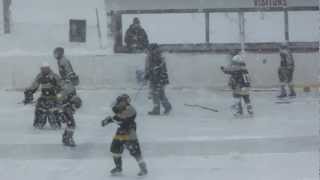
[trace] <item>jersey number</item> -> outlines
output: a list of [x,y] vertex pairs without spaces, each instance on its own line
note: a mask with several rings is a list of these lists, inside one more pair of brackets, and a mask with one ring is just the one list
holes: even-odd
[[250,79],[248,75],[249,74],[243,74],[243,80],[245,84],[250,83]]

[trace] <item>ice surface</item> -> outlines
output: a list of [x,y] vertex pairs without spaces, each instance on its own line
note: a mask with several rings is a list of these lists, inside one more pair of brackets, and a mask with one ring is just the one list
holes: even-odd
[[[151,109],[151,104],[146,97],[148,92],[145,88],[133,103],[138,112],[138,131],[144,155],[149,167],[150,174],[143,179],[160,180],[231,179],[239,178],[248,180],[265,179],[281,180],[286,179],[318,179],[318,159],[317,150],[319,142],[317,136],[319,124],[317,118],[317,103],[315,94],[299,94],[298,98],[291,104],[282,105],[274,103],[276,93],[253,93],[252,97],[255,111],[255,117],[238,119],[233,117],[230,111],[232,100],[230,92],[219,92],[202,89],[195,90],[189,89],[176,90],[168,89],[168,95],[173,104],[174,110],[169,116],[152,117],[147,115],[147,111]],[[111,179],[137,179],[136,175],[138,168],[132,158],[125,152],[124,175],[120,177],[110,177],[109,171],[113,166],[109,147],[116,125],[111,125],[104,128],[100,127],[100,120],[110,114],[110,105],[116,96],[125,92],[132,96],[136,93],[135,89],[118,90],[106,89],[97,91],[79,91],[80,95],[84,101],[84,106],[76,113],[77,125],[75,139],[78,145],[75,149],[68,149],[61,145],[61,131],[46,130],[42,131],[32,129],[33,111],[34,107],[30,105],[26,106],[17,103],[23,98],[22,92],[0,91],[0,124],[0,169],[1,179],[54,179],[64,180]],[[201,104],[221,110],[217,113],[194,108],[184,107],[184,103]]]
[[[13,31],[11,35],[0,35],[0,88],[0,173],[0,179],[20,180],[25,179],[62,180],[139,179],[136,175],[138,169],[133,159],[126,152],[124,158],[124,175],[120,177],[109,177],[109,171],[113,166],[109,146],[116,128],[115,124],[105,128],[100,127],[100,120],[110,114],[110,105],[116,96],[125,92],[132,96],[137,92],[134,73],[144,65],[144,55],[111,55],[112,46],[107,36],[105,15],[103,1],[83,0],[55,0],[50,2],[41,0],[13,1],[12,9]],[[226,55],[202,54],[166,54],[171,83],[168,90],[168,95],[173,104],[174,110],[169,116],[151,117],[146,115],[152,104],[146,98],[148,92],[145,88],[133,104],[138,110],[138,131],[144,155],[149,168],[149,175],[142,179],[159,180],[233,179],[256,180],[312,180],[318,179],[319,160],[318,155],[318,130],[319,130],[317,97],[313,94],[299,94],[297,99],[291,104],[274,104],[276,93],[252,93],[255,118],[233,118],[230,108],[232,101],[230,92],[224,92],[208,90],[211,86],[225,87],[226,78],[219,70],[220,66],[226,64]],[[40,131],[32,128],[34,106],[25,106],[19,103],[23,98],[23,92],[4,91],[5,88],[14,89],[26,87],[38,71],[39,64],[45,60],[55,65],[52,55],[52,48],[63,45],[81,79],[82,89],[95,89],[94,91],[86,90],[78,91],[84,102],[84,107],[76,113],[77,125],[75,139],[78,146],[72,150],[61,145],[61,131],[44,130]],[[279,54],[247,54],[246,60],[255,84],[262,84],[277,85],[277,69],[279,62]],[[295,81],[301,84],[310,84],[317,81],[318,64],[319,54],[294,54],[297,65]],[[155,32],[149,32],[151,41],[179,40],[171,38],[176,34],[171,33],[167,15],[161,22],[153,23],[151,16],[142,18],[142,23],[149,23],[144,27]],[[88,42],[84,44],[68,43],[68,22],[69,18],[88,19]],[[213,23],[225,22],[224,27],[218,27],[211,31],[219,34],[212,37],[215,42],[237,41],[238,32],[236,27],[232,34],[224,34],[226,28],[233,27],[229,14],[219,14]],[[186,28],[183,35],[193,34],[192,42],[198,40],[194,33],[202,30],[196,25],[201,23],[202,19],[187,15],[174,19],[178,22],[186,22],[185,26],[194,28]],[[310,40],[319,39],[314,25],[308,25],[310,33],[306,33],[298,28],[292,28],[290,36],[296,40]],[[303,14],[299,13],[290,13],[290,27],[305,27],[301,19],[309,19],[312,24],[316,24],[315,12]],[[95,9],[99,7],[104,49],[100,49],[97,35]],[[187,107],[183,103],[199,104],[219,109],[218,113]],[[250,37],[252,41],[274,40],[273,32],[266,35]],[[123,26],[127,27],[133,16],[125,16]],[[158,32],[159,27],[169,29],[166,36]],[[249,23],[255,25],[255,20],[266,26],[261,16]],[[277,23],[275,27],[282,27],[282,23]],[[265,58],[267,63],[261,64]]]

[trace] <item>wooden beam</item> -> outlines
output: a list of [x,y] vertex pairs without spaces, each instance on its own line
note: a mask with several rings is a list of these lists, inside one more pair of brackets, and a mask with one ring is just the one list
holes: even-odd
[[[105,0],[107,5],[110,10],[118,11],[123,10],[143,10],[158,9],[163,10],[171,8],[172,9],[194,9],[198,10],[207,9],[223,9],[221,10],[230,9],[261,9],[273,9],[287,7],[291,8],[299,7],[297,8],[303,7],[301,8],[308,7],[318,7],[319,5],[318,0],[200,0],[202,1],[197,0]],[[135,2],[139,1],[139,3]]]
[[[218,53],[225,54],[230,52],[230,50],[241,50],[241,43],[202,43],[198,44],[160,44],[161,50],[172,53]],[[280,43],[274,42],[270,43],[266,43],[262,42],[263,43],[245,43],[245,51],[255,53],[278,53],[279,49]],[[319,42],[289,42],[289,48],[295,53],[317,53],[319,50]],[[118,53],[130,53],[126,48],[121,48],[123,49],[118,49]]]
[[[142,10],[144,9],[138,10],[122,10],[116,11],[122,14],[159,14],[166,13],[164,14],[175,13],[201,13],[206,12],[210,13],[221,12],[259,12],[263,11],[268,12],[277,12],[282,11],[285,9],[282,7],[278,7],[274,8],[231,8],[217,9],[213,8],[207,9],[159,9]],[[318,11],[320,7],[316,6],[318,7],[288,7],[287,10],[290,11]]]

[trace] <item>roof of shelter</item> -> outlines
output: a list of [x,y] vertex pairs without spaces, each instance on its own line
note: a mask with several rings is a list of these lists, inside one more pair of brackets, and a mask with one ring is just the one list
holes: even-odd
[[319,7],[319,0],[105,0],[106,4],[106,8],[109,10],[119,11],[138,10],[154,10],[183,9],[230,9],[253,8],[278,8],[286,6],[290,8],[291,7],[297,8],[312,7]]

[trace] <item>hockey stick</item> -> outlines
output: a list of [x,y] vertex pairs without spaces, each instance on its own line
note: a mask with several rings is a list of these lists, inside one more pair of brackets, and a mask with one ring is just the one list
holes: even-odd
[[220,112],[216,109],[215,109],[208,107],[194,104],[184,104],[185,106],[190,107],[197,107],[202,109],[207,110],[214,112]]
[[21,102],[18,102],[18,104],[28,105],[32,105],[36,103],[36,101],[32,101],[28,103],[25,104],[22,100]]
[[134,97],[132,102],[135,102],[138,96],[139,96],[145,85],[146,84],[142,84],[139,88]]
[[277,101],[274,103],[279,104],[289,104],[293,102],[289,101]]

